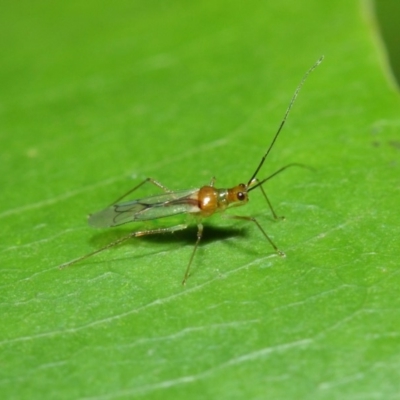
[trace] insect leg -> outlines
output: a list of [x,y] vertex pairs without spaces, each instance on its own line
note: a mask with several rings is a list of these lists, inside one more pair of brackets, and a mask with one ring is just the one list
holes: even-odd
[[120,201],[127,196],[138,189],[142,186],[147,183],[151,183],[156,186],[160,188],[165,192],[167,193],[171,193],[172,191],[166,187],[156,180],[152,178],[148,177],[150,178],[147,178],[143,181],[131,189],[123,195],[117,199],[112,203],[109,205],[111,206],[118,203]]
[[223,215],[224,218],[235,219],[249,221],[255,223],[256,225],[274,249],[278,254],[280,256],[285,257],[285,253],[278,249],[278,248],[262,227],[254,217],[244,216],[240,216],[224,214]]
[[97,254],[122,243],[132,238],[137,237],[148,235],[166,233],[172,233],[176,231],[182,230],[187,228],[187,224],[182,224],[171,227],[154,229],[150,230],[146,230],[133,232],[117,240],[116,240],[101,248],[78,258],[69,262],[63,264],[58,267],[61,269],[63,269],[67,267]]
[[254,178],[249,182],[248,187],[248,192],[249,192],[254,189],[259,187],[262,191],[263,195],[267,202],[272,213],[274,218],[277,219],[284,219],[283,215],[279,217],[275,212],[269,199],[267,196],[265,191],[263,187],[263,184],[282,172],[287,169],[294,166],[299,167],[305,168],[310,170],[314,169],[306,165],[299,163],[290,163],[281,168],[266,178],[259,180],[258,178]]
[[182,285],[185,285],[188,278],[189,277],[190,269],[194,256],[199,244],[202,237],[203,229],[203,225],[200,223],[198,224],[197,239],[194,247],[188,264],[182,283]]
[[263,195],[266,200],[269,207],[274,218],[275,219],[284,219],[284,216],[278,216],[275,212],[272,206],[272,204],[269,199],[263,187],[263,186],[259,185],[260,189],[261,190]]

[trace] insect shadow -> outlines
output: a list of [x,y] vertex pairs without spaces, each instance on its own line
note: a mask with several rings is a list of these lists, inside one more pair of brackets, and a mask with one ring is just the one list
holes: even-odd
[[[196,226],[191,226],[183,231],[177,231],[172,234],[166,234],[155,236],[151,236],[151,235],[139,237],[134,241],[125,241],[114,247],[122,248],[123,247],[140,247],[140,242],[144,242],[162,244],[173,244],[186,246],[187,245],[193,245],[193,238],[196,238],[197,230]],[[225,240],[242,237],[243,238],[248,236],[248,230],[246,226],[242,228],[209,226],[207,224],[207,231],[203,234],[202,242],[206,244],[221,240]],[[117,240],[119,238],[124,235],[128,235],[132,231],[119,229],[119,230],[104,232],[100,232],[92,236],[88,243],[94,247],[103,246],[111,241]]]

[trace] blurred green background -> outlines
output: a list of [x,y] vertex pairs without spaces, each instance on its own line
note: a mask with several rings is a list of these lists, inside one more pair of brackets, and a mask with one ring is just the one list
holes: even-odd
[[400,79],[400,33],[399,29],[400,23],[400,2],[393,0],[377,0],[373,3],[376,14],[377,21],[379,25],[379,29],[381,34],[381,39],[384,43],[384,48],[387,53],[391,69],[398,86]]
[[[278,2],[226,0],[191,2],[181,0],[32,2],[3,2],[0,17],[1,52],[0,75],[0,270],[1,274],[0,309],[0,391],[5,399],[132,399],[397,399],[400,392],[399,206],[400,144],[399,96],[390,75],[373,7],[370,1],[340,0],[334,2],[285,0]],[[87,226],[86,215],[103,208],[149,175],[173,190],[201,187],[215,175],[217,187],[229,187],[249,179],[278,127],[294,91],[307,69],[324,53],[325,60],[306,81],[281,135],[260,173],[260,179],[292,161],[308,164],[314,171],[291,168],[265,185],[277,213],[287,219],[274,222],[260,193],[252,192],[249,204],[230,212],[255,217],[288,257],[278,257],[254,225],[215,217],[205,220],[204,238],[193,262],[193,272],[185,288],[180,284],[196,238],[196,226],[180,233],[133,240],[60,272],[58,266],[146,225],[132,224],[112,229],[95,230]],[[136,195],[145,196],[159,192],[149,185]],[[174,221],[158,220],[155,226],[170,226]]]

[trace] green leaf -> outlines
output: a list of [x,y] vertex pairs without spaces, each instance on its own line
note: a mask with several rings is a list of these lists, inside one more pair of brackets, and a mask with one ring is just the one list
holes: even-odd
[[[306,2],[214,1],[190,2],[166,1],[75,2],[10,2],[2,7],[0,22],[2,41],[0,130],[1,140],[1,314],[1,394],[6,399],[138,398],[171,399],[395,399],[399,392],[400,321],[399,270],[399,99],[384,75],[369,3],[310,1]],[[217,187],[229,187],[248,181],[273,138],[294,91],[306,71],[323,53],[326,58],[305,83],[283,130],[258,178],[267,176],[290,162],[304,163],[315,169],[290,168],[265,185],[276,212],[286,220],[274,221],[261,194],[255,189],[247,206],[229,212],[255,217],[287,257],[279,258],[254,225],[217,216],[204,220],[204,237],[193,261],[192,273],[185,288],[180,284],[196,239],[196,226],[181,232],[137,238],[60,271],[58,266],[147,225],[125,225],[114,229],[94,230],[87,226],[85,215],[100,210],[150,175],[172,190],[202,187],[215,175]],[[150,185],[136,194],[140,197],[160,192]],[[157,226],[171,226],[166,218],[155,222]]]

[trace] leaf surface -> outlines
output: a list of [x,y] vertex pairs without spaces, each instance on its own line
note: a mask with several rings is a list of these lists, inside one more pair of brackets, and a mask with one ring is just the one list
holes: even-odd
[[[400,127],[398,94],[391,88],[385,76],[367,8],[358,1],[309,2],[212,1],[151,1],[10,3],[1,8],[2,45],[0,126],[2,171],[0,207],[1,315],[1,390],[5,398],[166,399],[398,399],[400,340],[399,259]],[[194,258],[192,274],[185,288],[180,284],[196,238],[196,227],[168,235],[137,238],[61,271],[60,264],[102,247],[146,223],[96,231],[88,227],[84,216],[100,210],[147,177],[154,177],[171,190],[185,190],[208,184],[215,175],[217,187],[231,187],[248,180],[267,148],[304,73],[323,53],[326,58],[303,86],[282,133],[258,177],[262,179],[290,162],[304,163],[314,169],[290,168],[264,186],[277,213],[286,219],[274,222],[261,194],[255,189],[248,204],[231,212],[255,217],[287,257],[279,258],[254,225],[217,216],[205,220],[204,238]],[[160,193],[150,185],[140,189],[139,197]],[[156,226],[170,223],[164,218]]]

